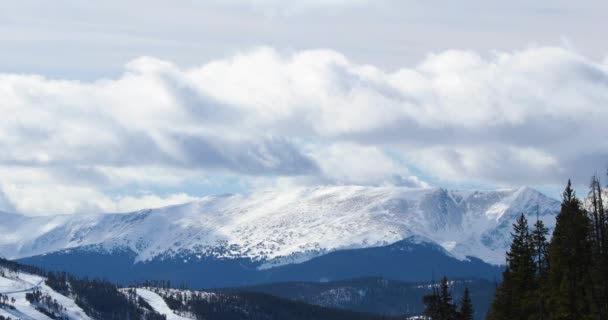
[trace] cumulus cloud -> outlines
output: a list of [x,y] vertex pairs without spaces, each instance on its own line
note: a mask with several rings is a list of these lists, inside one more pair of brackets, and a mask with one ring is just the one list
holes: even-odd
[[[541,184],[554,183],[567,175],[586,176],[589,165],[601,167],[606,163],[606,143],[597,138],[605,134],[606,104],[608,97],[606,64],[593,61],[566,49],[538,47],[520,51],[496,53],[494,57],[484,58],[475,52],[451,51],[430,55],[414,68],[405,68],[389,73],[372,66],[354,64],[337,52],[321,50],[282,55],[271,49],[264,49],[206,65],[194,76],[215,98],[244,108],[263,111],[265,123],[258,122],[251,128],[262,128],[322,139],[348,141],[377,146],[399,146],[402,156],[440,179],[505,185],[521,183]],[[255,66],[253,72],[246,72],[248,64]]]
[[428,186],[427,179],[442,183],[476,183],[498,186],[561,184],[569,175],[585,183],[589,174],[608,165],[608,125],[608,63],[598,62],[565,48],[535,47],[519,51],[498,52],[488,58],[472,51],[447,51],[430,55],[414,66],[389,72],[374,66],[356,64],[338,52],[330,50],[279,52],[271,48],[261,48],[185,69],[167,61],[145,56],[128,63],[122,77],[86,82],[51,79],[36,75],[0,74],[0,112],[6,116],[0,117],[0,171],[6,195],[15,208],[22,212],[60,211],[64,212],[109,211],[187,200],[187,196],[120,198],[105,196],[116,188],[146,189],[151,186],[179,186],[190,181],[232,175],[244,180],[307,181],[380,185],[386,183],[413,186]]
[[424,182],[419,178],[410,174],[408,167],[398,162],[398,159],[394,159],[379,146],[359,145],[348,143],[336,143],[329,146],[321,147],[313,151],[313,158],[321,165],[322,175],[330,183],[348,184],[381,185],[386,184],[413,187],[429,187],[428,183]]

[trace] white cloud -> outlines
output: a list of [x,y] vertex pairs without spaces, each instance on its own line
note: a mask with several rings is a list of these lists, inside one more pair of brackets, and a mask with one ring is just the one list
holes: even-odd
[[67,213],[84,213],[113,212],[116,207],[111,199],[99,191],[92,188],[84,187],[74,187],[59,185],[53,185],[55,186],[30,184],[26,185],[4,184],[2,188],[4,192],[13,202],[15,211],[29,215],[45,215]]
[[5,212],[14,212],[18,211],[16,209],[7,195],[1,190],[0,191],[0,211]]
[[313,157],[321,167],[323,177],[330,182],[338,183],[371,185],[392,184],[402,185],[414,187],[428,187],[427,183],[414,176],[410,175],[408,168],[386,154],[382,147],[374,146],[358,145],[350,143],[339,143],[323,147],[321,147],[313,151]]
[[171,205],[175,205],[200,200],[201,198],[188,195],[184,193],[179,193],[175,194],[171,194],[164,197],[151,194],[138,196],[126,196],[115,199],[115,212],[130,212],[145,208],[158,208]]
[[[588,175],[608,164],[608,143],[604,138],[608,132],[608,63],[598,62],[564,48],[536,47],[520,51],[498,52],[488,59],[472,51],[448,51],[430,55],[415,66],[390,72],[373,66],[356,64],[338,52],[330,50],[279,52],[270,48],[262,48],[191,68],[181,68],[173,63],[145,56],[128,63],[122,77],[88,82],[57,80],[34,75],[0,74],[0,139],[0,174],[8,201],[19,211],[38,213],[51,209],[62,212],[111,211],[177,201],[189,197],[185,195],[162,197],[124,195],[121,199],[105,195],[118,188],[136,190],[169,185],[176,188],[188,182],[225,175],[239,176],[246,181],[262,180],[372,184],[393,183],[424,187],[426,177],[451,183],[477,183],[494,185],[555,184],[570,176],[584,183]],[[421,171],[422,178],[410,173]]]
[[[132,212],[144,208],[155,208],[184,203],[201,199],[183,193],[179,193],[162,196],[150,194],[110,197],[93,188],[85,187],[38,185],[12,185],[8,184],[3,186],[0,201],[0,210],[11,212],[18,212],[30,215],[45,215],[69,213],[89,213],[110,212],[115,213]],[[7,198],[16,199],[16,205],[6,202]]]
[[[420,148],[411,157],[412,162],[424,171],[430,173],[439,180],[446,183],[454,183],[469,184],[473,183],[503,186],[526,185],[543,185],[550,184],[559,185],[563,183],[563,177],[567,177],[573,172],[567,172],[564,167],[560,165],[556,158],[540,150],[529,148],[521,148],[509,146],[494,148],[490,146],[477,147],[457,146],[452,147],[446,146]],[[581,168],[582,175],[586,177],[590,173]]]

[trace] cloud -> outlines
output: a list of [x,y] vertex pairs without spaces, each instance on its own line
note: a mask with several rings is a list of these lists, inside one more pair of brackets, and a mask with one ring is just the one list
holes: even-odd
[[218,5],[240,7],[245,6],[255,10],[259,10],[268,15],[274,16],[277,15],[291,15],[306,12],[322,10],[355,7],[362,6],[372,1],[366,0],[306,0],[292,1],[270,0],[213,0],[212,2]]
[[30,215],[45,215],[67,213],[84,213],[111,212],[115,211],[115,206],[111,198],[108,197],[99,191],[88,187],[74,187],[62,185],[53,185],[55,186],[30,184],[26,185],[4,184],[3,189],[5,193],[14,203],[14,211]]
[[[315,172],[314,164],[285,138],[273,138],[259,134],[252,137],[246,133],[216,127],[230,125],[221,119],[211,119],[197,110],[189,110],[172,88],[180,86],[174,78],[183,76],[169,64],[158,60],[143,58],[129,64],[127,73],[118,80],[89,83],[51,80],[36,76],[0,75],[1,93],[6,102],[1,111],[11,115],[0,120],[2,127],[0,143],[10,151],[0,155],[0,164],[6,165],[44,167],[66,167],[100,165],[117,167],[155,165],[181,167],[185,166],[237,171],[244,174],[295,174]],[[219,105],[196,105],[198,109],[219,107]],[[234,124],[241,119],[232,119]]]
[[[430,172],[444,182],[453,183],[501,185],[511,186],[518,185],[559,185],[563,183],[562,177],[567,177],[572,172],[567,172],[555,157],[543,151],[532,148],[521,148],[509,146],[502,148],[493,148],[489,146],[479,147],[460,147],[438,146],[440,147],[420,148],[411,158],[412,162],[425,172]],[[582,172],[585,178],[590,172]]]
[[[199,69],[194,77],[214,98],[264,114],[265,123],[258,122],[252,127],[324,141],[357,143],[363,147],[390,148],[397,149],[403,159],[441,181],[462,183],[473,182],[493,185],[540,184],[554,184],[570,176],[585,181],[590,167],[604,167],[607,161],[606,142],[598,138],[606,134],[605,120],[608,115],[608,76],[606,64],[597,62],[564,48],[537,47],[519,51],[499,52],[488,59],[474,52],[453,50],[431,55],[414,67],[387,72],[372,66],[354,64],[338,52],[323,50],[299,52],[284,56],[269,48],[212,63]],[[332,157],[316,157],[322,168],[332,161]],[[253,72],[246,72],[248,64],[255,66]]]
[[[604,138],[608,132],[608,66],[565,48],[535,47],[519,51],[497,52],[488,58],[472,51],[447,51],[429,55],[418,64],[390,72],[374,66],[354,63],[341,53],[331,50],[280,51],[265,47],[184,69],[171,62],[145,56],[127,64],[121,77],[85,82],[45,78],[37,75],[0,74],[0,138],[0,171],[6,195],[17,210],[24,212],[62,211],[67,212],[111,211],[184,199],[191,196],[139,197],[137,191],[170,186],[175,190],[194,181],[233,175],[253,186],[257,181],[339,183],[427,186],[429,180],[442,184],[483,184],[492,186],[555,185],[570,177],[585,184],[588,175],[608,165],[608,143]],[[122,197],[109,197],[119,190],[126,192]]]
[[397,160],[392,158],[381,148],[377,146],[358,145],[350,143],[338,143],[319,148],[313,151],[313,158],[321,165],[322,177],[329,182],[345,184],[382,185],[386,184],[413,187],[429,187],[427,183],[410,174],[407,166],[400,164]]
[[13,204],[12,203],[9,197],[0,189],[0,211],[5,212],[15,212],[17,211]]
[[[131,212],[145,208],[155,208],[195,201],[201,198],[182,193],[170,194],[162,196],[150,194],[110,197],[95,189],[87,187],[32,185],[25,186],[11,185],[5,185],[6,196],[0,196],[0,210],[7,212],[19,212],[31,215],[45,215],[67,213],[90,213],[107,212],[116,213]],[[19,199],[15,207],[9,202],[7,198]]]
[[175,205],[200,200],[200,197],[194,197],[181,192],[176,194],[171,194],[163,197],[151,194],[138,196],[126,196],[115,199],[116,204],[115,207],[115,212],[132,212],[144,208],[158,208],[171,205]]

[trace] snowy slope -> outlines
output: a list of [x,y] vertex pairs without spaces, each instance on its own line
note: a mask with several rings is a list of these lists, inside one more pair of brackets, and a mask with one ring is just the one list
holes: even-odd
[[195,318],[190,318],[181,316],[174,313],[169,307],[161,296],[154,292],[150,290],[143,288],[137,288],[136,291],[137,295],[143,299],[157,312],[167,317],[167,320],[189,320]]
[[266,262],[266,267],[306,260],[332,250],[386,245],[412,236],[438,243],[456,257],[474,256],[491,263],[504,264],[504,254],[510,241],[509,234],[513,222],[520,212],[534,215],[538,205],[541,217],[550,228],[554,225],[554,216],[559,209],[559,203],[530,188],[488,191],[450,191],[438,188],[415,189],[398,187],[333,186],[259,192],[248,195],[209,196],[192,203],[125,214],[69,215],[46,217],[26,217],[19,215],[0,213],[0,254],[10,258],[28,257],[71,248],[92,246],[99,250],[111,250],[127,248],[135,252],[139,261],[178,254],[221,257],[247,257]]
[[38,290],[44,294],[49,295],[65,308],[63,315],[69,319],[81,319],[86,320],[90,319],[81,308],[77,306],[73,300],[54,291],[44,283],[45,278],[27,273],[10,271],[5,268],[0,268],[0,293],[16,300],[14,304],[15,309],[5,308],[0,308],[0,315],[17,319],[29,320],[30,319],[43,320],[51,318],[37,310],[36,306],[32,305],[25,297],[26,294]]

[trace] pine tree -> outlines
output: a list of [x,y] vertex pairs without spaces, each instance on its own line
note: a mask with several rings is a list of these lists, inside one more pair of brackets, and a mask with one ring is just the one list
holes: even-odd
[[547,239],[548,233],[548,228],[545,227],[543,221],[539,218],[538,206],[537,208],[537,213],[536,222],[531,235],[533,251],[534,251],[534,259],[536,272],[535,277],[535,289],[530,298],[531,303],[536,306],[536,310],[534,310],[534,318],[540,320],[545,319],[547,294],[542,288],[542,284],[546,281],[547,273],[549,267],[548,256],[548,249],[549,243]]
[[496,287],[494,299],[487,314],[486,319],[491,320],[510,320],[510,311],[514,300],[513,295],[513,291],[511,286],[506,284],[511,283],[510,278],[511,272],[507,264],[503,274],[503,278],[501,283],[496,285]]
[[590,203],[590,206],[588,215],[591,222],[592,262],[592,276],[593,280],[591,289],[594,302],[594,311],[599,319],[606,319],[608,316],[608,226],[603,201],[603,192],[599,177],[593,176],[591,181],[589,194],[588,198]]
[[503,274],[503,281],[497,289],[495,298],[492,304],[488,319],[529,319],[534,312],[534,303],[532,298],[536,290],[535,279],[535,270],[533,239],[529,232],[527,220],[522,212],[513,227],[513,231],[512,235],[513,239],[509,252],[507,252],[507,266]]
[[432,294],[423,296],[423,302],[425,305],[424,315],[426,319],[439,319],[440,316],[439,311],[439,295],[438,291],[434,282],[433,281],[432,287],[433,289]]
[[544,290],[548,293],[547,310],[549,318],[557,320],[565,319],[592,319],[591,312],[591,296],[590,289],[592,285],[590,275],[591,257],[590,228],[591,222],[582,208],[581,202],[577,198],[569,180],[563,195],[561,210],[556,219],[556,225],[549,248],[549,269]]
[[540,220],[539,213],[537,207],[537,214],[536,221],[534,225],[534,229],[531,234],[532,247],[533,249],[536,274],[540,277],[541,275],[545,274],[549,266],[548,257],[548,249],[549,243],[547,237],[549,233],[548,228],[546,228],[542,220]]
[[468,287],[465,287],[460,305],[460,311],[458,315],[458,319],[461,320],[473,320],[474,312],[474,311]]
[[426,318],[434,320],[454,320],[458,319],[457,306],[453,303],[451,294],[449,290],[449,284],[447,279],[444,275],[439,287],[439,292],[433,284],[433,294],[422,297],[425,304],[425,309],[424,314]]
[[437,320],[455,320],[457,313],[457,307],[452,301],[452,297],[449,288],[447,277],[444,276],[442,280],[440,285],[439,304],[439,312],[440,318]]

